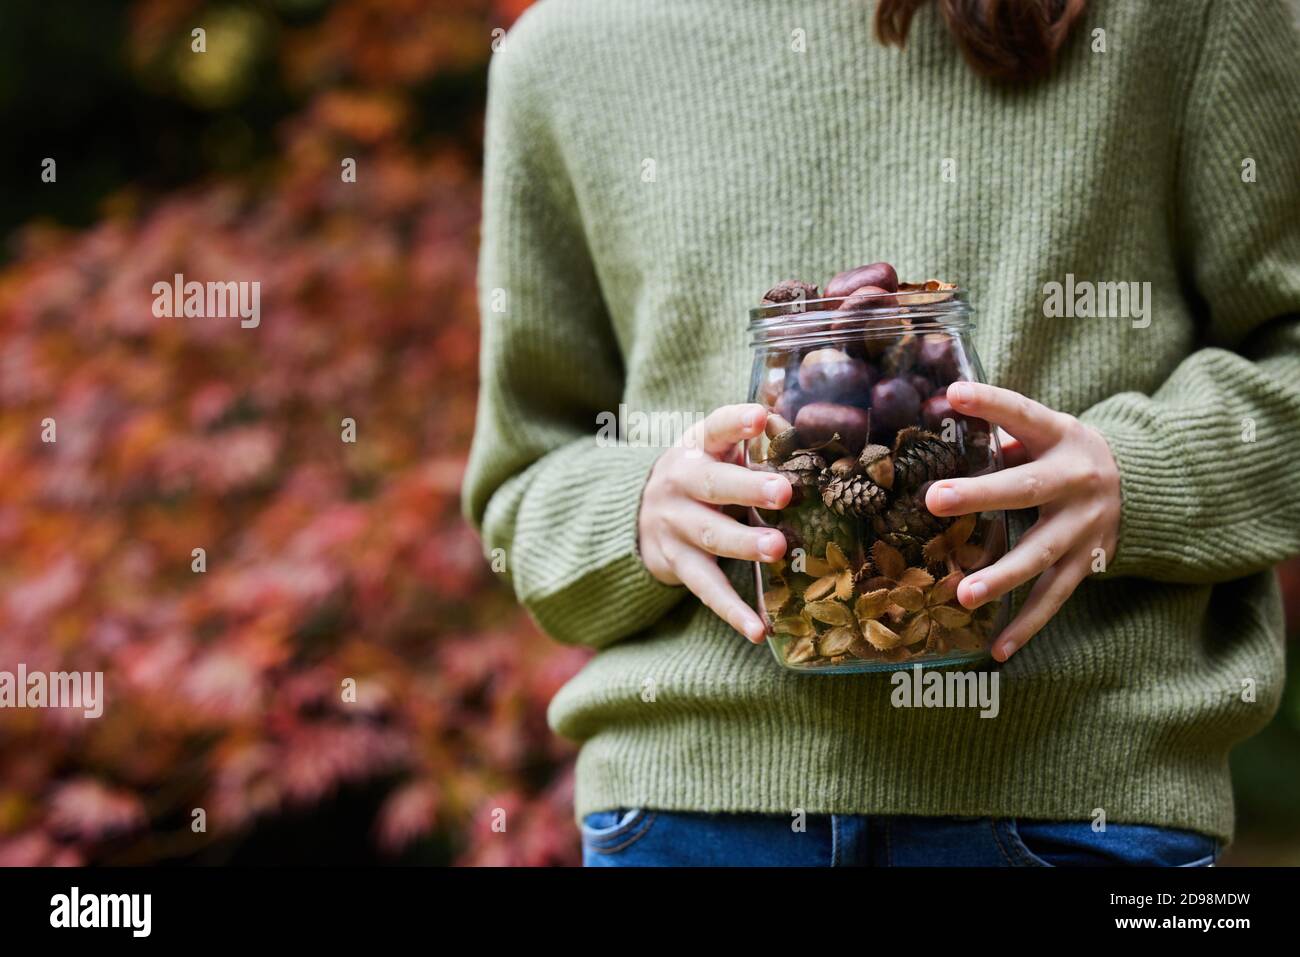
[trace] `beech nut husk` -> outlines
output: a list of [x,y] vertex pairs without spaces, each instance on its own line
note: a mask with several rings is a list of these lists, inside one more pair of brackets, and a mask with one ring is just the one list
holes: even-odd
[[966,293],[938,280],[900,284],[890,264],[874,263],[836,274],[815,307],[799,301],[817,295],[811,284],[789,279],[768,291],[766,308],[750,310],[750,340],[754,353],[748,397],[768,410],[764,433],[745,443],[747,465],[786,478],[794,490],[785,508],[750,508],[745,512],[754,526],[775,528],[786,536],[787,554],[778,560],[756,562],[756,609],[769,625],[769,647],[782,666],[808,674],[885,671],[920,665],[966,665],[985,653],[1010,612],[1005,599],[967,611],[956,600],[957,582],[1006,554],[1008,529],[1001,513],[984,511],[953,519],[933,515],[925,505],[925,490],[937,480],[980,474],[997,466],[989,424],[957,415],[945,395],[951,381],[981,376],[968,331]]

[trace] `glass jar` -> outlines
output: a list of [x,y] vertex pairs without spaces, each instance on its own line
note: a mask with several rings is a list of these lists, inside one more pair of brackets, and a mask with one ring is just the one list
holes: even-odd
[[1002,467],[997,435],[987,422],[957,415],[946,400],[947,385],[956,380],[984,381],[971,341],[972,311],[964,291],[932,281],[904,291],[840,300],[801,300],[751,309],[749,330],[754,356],[750,398],[771,412],[766,433],[744,444],[745,465],[786,475],[795,491],[784,510],[749,509],[750,523],[783,531],[788,545],[781,561],[756,564],[758,610],[768,626],[769,645],[781,666],[802,672],[844,673],[969,664],[985,659],[1008,614],[1007,597],[968,612],[956,601],[956,585],[965,574],[996,561],[1007,549],[1007,518],[1000,510],[949,519],[932,516],[923,501],[933,481],[992,472]]

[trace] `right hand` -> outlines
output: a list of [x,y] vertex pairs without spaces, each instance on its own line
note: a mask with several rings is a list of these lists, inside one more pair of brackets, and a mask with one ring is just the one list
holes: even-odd
[[751,470],[739,464],[739,443],[763,433],[768,413],[760,404],[721,406],[691,428],[678,444],[658,457],[644,488],[638,520],[639,547],[643,562],[654,578],[668,585],[683,585],[738,632],[756,644],[766,640],[765,625],[756,612],[739,597],[716,562],[719,556],[750,561],[773,562],[786,552],[785,536],[773,529],[751,528],[722,513],[722,506],[733,505],[771,509],[783,509],[793,496],[789,480],[775,473]]

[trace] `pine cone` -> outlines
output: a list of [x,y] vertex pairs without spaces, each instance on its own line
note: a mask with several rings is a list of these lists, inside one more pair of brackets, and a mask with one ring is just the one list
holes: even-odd
[[817,453],[804,451],[795,453],[778,466],[778,471],[788,479],[794,488],[815,488],[819,486],[819,477],[826,467],[825,459]]
[[899,430],[896,440],[894,458],[895,488],[904,491],[914,491],[926,483],[953,477],[958,474],[959,464],[956,448],[932,433],[915,428]]
[[852,515],[866,518],[881,511],[887,506],[887,492],[868,477],[851,473],[843,476],[828,479],[822,490],[822,499],[827,508],[842,516]]
[[822,502],[810,499],[797,507],[787,508],[782,514],[782,521],[778,527],[787,537],[787,560],[797,548],[803,548],[806,554],[819,557],[825,555],[829,543],[833,542],[846,553],[854,552],[857,536],[853,522],[837,516],[825,507]]

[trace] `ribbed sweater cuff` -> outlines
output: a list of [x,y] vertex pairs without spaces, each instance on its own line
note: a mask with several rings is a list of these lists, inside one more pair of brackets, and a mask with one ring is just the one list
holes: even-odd
[[[1150,423],[1142,421],[1138,412],[1112,401],[1102,408],[1087,411],[1078,418],[1096,429],[1105,437],[1120,472],[1122,507],[1117,549],[1103,577],[1133,576],[1161,578],[1166,574],[1176,574],[1181,564],[1213,558],[1189,556],[1186,551],[1197,546],[1193,538],[1187,534],[1195,506],[1192,489],[1178,476],[1179,458]],[[1181,543],[1175,555],[1170,543]]]
[[593,529],[583,572],[554,592],[529,598],[526,604],[542,629],[566,642],[601,647],[653,625],[687,593],[683,587],[665,585],[652,576],[641,559],[638,548],[638,516],[643,489],[662,448],[608,447],[589,452],[589,527]]

